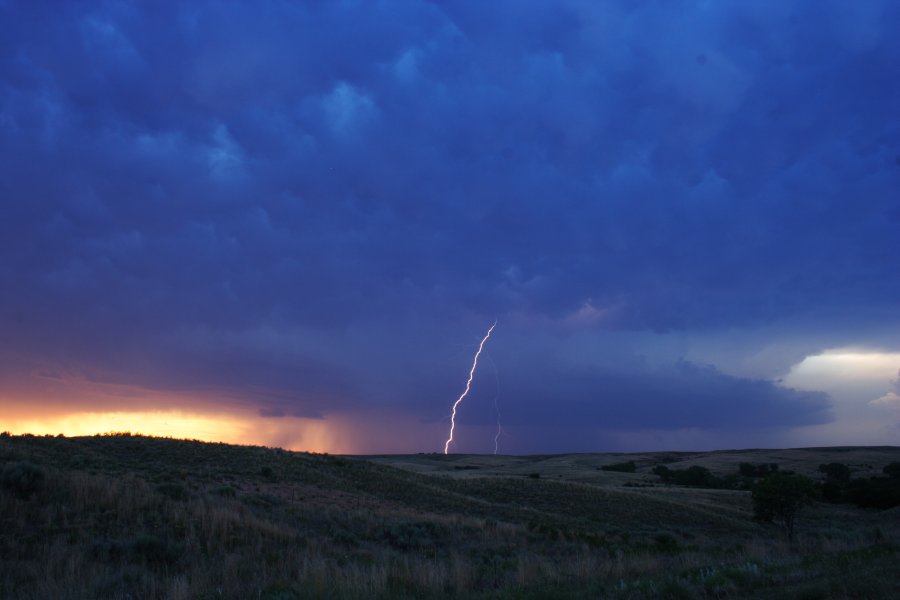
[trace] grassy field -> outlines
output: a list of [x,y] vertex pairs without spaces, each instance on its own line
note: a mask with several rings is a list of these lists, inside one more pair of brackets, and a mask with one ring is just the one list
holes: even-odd
[[[701,453],[591,454],[520,457],[422,454],[402,456],[344,457],[126,435],[75,438],[2,435],[0,443],[0,598],[258,598],[285,600],[296,598],[698,598],[900,598],[900,509],[866,510],[843,504],[816,503],[800,515],[795,542],[789,544],[776,528],[753,522],[749,491],[733,489],[695,489],[661,484],[651,468],[662,463],[673,469],[699,465],[722,477],[735,475],[741,462],[770,463],[819,479],[818,465],[838,461],[851,467],[856,478],[879,474],[884,465],[900,460],[900,447],[725,451]],[[606,471],[601,467],[633,460],[634,473]]]

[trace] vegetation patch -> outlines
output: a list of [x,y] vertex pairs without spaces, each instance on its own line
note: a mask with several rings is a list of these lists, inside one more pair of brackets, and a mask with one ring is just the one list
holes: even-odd
[[[771,535],[771,525],[753,521],[756,491],[777,485],[782,470],[755,477],[754,492],[744,490],[736,459],[719,463],[716,454],[674,454],[665,466],[655,455],[628,457],[637,466],[629,481],[645,487],[621,487],[622,479],[602,472],[616,457],[482,457],[482,469],[455,469],[462,464],[442,456],[390,457],[397,464],[437,465],[434,475],[391,467],[373,460],[121,434],[81,438],[0,435],[0,598],[270,598],[672,598],[883,597],[898,597],[900,526],[896,514],[810,499],[794,513],[794,537]],[[681,476],[666,485],[648,484],[643,464],[655,464]],[[815,455],[804,470],[828,479],[816,467],[833,461]],[[763,455],[751,464],[771,464]],[[690,458],[691,466],[673,464]],[[722,487],[705,487],[719,479]],[[776,510],[771,522],[784,518]]]
[[6,491],[21,499],[28,499],[42,489],[44,485],[45,475],[44,470],[29,462],[14,462],[4,466],[0,475],[0,486]]
[[636,470],[636,465],[634,461],[628,461],[606,465],[601,466],[600,469],[605,471],[609,471],[629,473],[634,473]]

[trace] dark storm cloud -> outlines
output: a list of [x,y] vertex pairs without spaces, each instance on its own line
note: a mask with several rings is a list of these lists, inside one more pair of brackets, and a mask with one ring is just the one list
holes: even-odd
[[684,361],[663,369],[625,372],[579,369],[558,365],[554,371],[556,378],[549,380],[543,377],[516,381],[516,387],[507,387],[503,394],[515,400],[516,410],[509,415],[509,419],[569,426],[587,423],[612,429],[664,429],[759,430],[827,422],[831,419],[829,399],[825,393],[800,391],[778,386],[768,381],[726,376],[710,365],[698,365]]
[[[434,383],[409,381],[426,370],[428,340],[452,338],[461,325],[512,313],[560,321],[588,303],[609,312],[602,325],[611,329],[664,331],[748,327],[811,314],[835,326],[895,314],[900,297],[900,199],[899,43],[900,9],[894,2],[540,3],[194,2],[190,3],[10,2],[0,3],[0,327],[7,353],[82,361],[105,376],[160,387],[209,383],[277,388],[297,405],[270,409],[312,413],[337,405],[356,406]],[[659,422],[715,424],[688,400],[692,384],[731,398],[719,423],[739,423],[752,394],[760,397],[753,410],[790,424],[821,419],[821,400],[760,383],[720,380],[705,372],[634,375],[657,382],[644,388],[624,375],[570,376],[572,367],[559,359],[534,367],[547,380],[568,380],[571,398],[640,396],[669,416],[669,393],[690,410]],[[587,399],[572,410],[591,418],[597,411]],[[553,339],[536,336],[533,342],[552,355]]]
[[[573,348],[567,342],[543,337],[528,345],[519,339],[505,339],[500,331],[489,352],[481,361],[471,390],[458,416],[460,423],[489,426],[495,423],[494,398],[502,404],[504,427],[542,426],[542,440],[558,448],[564,447],[566,438],[575,431],[620,430],[652,430],[763,431],[828,422],[832,419],[831,400],[826,393],[792,389],[767,380],[729,375],[712,366],[689,361],[655,362],[612,345],[603,350],[608,356],[572,356]],[[401,395],[405,398],[443,398],[445,406],[449,390],[463,391],[464,373],[455,373],[448,366],[465,363],[447,355],[442,361],[445,366],[443,374],[415,380],[420,386]],[[403,380],[399,374],[393,381]]]

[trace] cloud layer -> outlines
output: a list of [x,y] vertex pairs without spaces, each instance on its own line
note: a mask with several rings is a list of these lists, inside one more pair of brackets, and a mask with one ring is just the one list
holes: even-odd
[[[424,418],[438,418],[455,393],[483,324],[502,319],[493,353],[502,368],[503,393],[516,399],[508,417],[533,426],[547,419],[630,428],[761,428],[816,423],[827,417],[827,398],[680,360],[640,362],[642,350],[621,352],[602,333],[729,335],[762,327],[847,332],[900,324],[900,118],[899,6],[891,1],[634,4],[572,1],[556,3],[352,3],[210,2],[141,4],[8,2],[0,4],[0,335],[9,381],[47,367],[71,369],[93,379],[157,389],[216,388],[274,414],[307,416],[377,407],[396,408]],[[596,332],[588,350],[574,351],[581,331]]]

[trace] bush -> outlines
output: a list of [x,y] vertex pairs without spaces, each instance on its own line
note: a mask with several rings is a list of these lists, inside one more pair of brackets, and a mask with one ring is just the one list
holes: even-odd
[[848,483],[843,494],[846,500],[864,508],[887,509],[900,505],[900,479],[874,477],[869,479],[855,479]]
[[279,584],[271,587],[262,592],[261,597],[260,595],[261,600],[298,600],[302,597],[292,589]]
[[157,491],[170,499],[180,501],[186,501],[189,497],[189,492],[184,486],[178,483],[164,483],[157,486]]
[[680,485],[695,486],[703,485],[711,474],[708,469],[698,466],[693,466],[686,469],[674,471],[674,482]]
[[893,479],[900,479],[900,462],[892,462],[883,468],[883,472],[889,477]]
[[15,462],[5,466],[0,474],[0,485],[6,490],[21,499],[27,499],[42,489],[45,479],[45,475],[42,469],[31,463],[27,462]]
[[673,471],[664,465],[657,465],[652,469],[652,473],[660,477],[661,480],[665,483],[670,483],[674,475]]
[[818,471],[824,474],[829,481],[836,482],[846,482],[850,480],[851,474],[850,467],[841,463],[833,462],[831,463],[819,465]]
[[821,485],[820,490],[822,499],[828,502],[836,503],[844,501],[843,486],[832,481],[827,481]]
[[430,522],[420,523],[393,523],[386,526],[381,532],[382,540],[387,542],[392,547],[399,550],[406,550],[433,547],[440,532],[435,524]]
[[233,486],[225,485],[212,490],[212,494],[213,493],[220,496],[233,498],[237,496],[237,491]]
[[684,486],[716,489],[725,487],[726,483],[724,480],[714,475],[706,468],[699,466],[692,466],[686,469],[679,469],[673,470],[663,465],[658,465],[651,470],[655,474],[659,476],[664,483],[673,483]]
[[628,461],[626,462],[618,463],[607,465],[601,466],[601,470],[608,471],[620,472],[633,473],[636,471],[636,464],[632,461]]
[[771,522],[781,527],[789,540],[793,540],[795,522],[797,515],[803,507],[812,503],[816,495],[816,487],[814,482],[810,479],[801,475],[790,473],[776,473],[760,481],[753,487],[752,496],[754,519],[761,522]]
[[679,549],[679,545],[675,537],[667,533],[655,535],[654,540],[656,543],[656,550],[666,553],[674,553]]
[[131,554],[134,559],[153,564],[173,564],[179,559],[181,552],[178,547],[168,543],[154,535],[148,534],[140,534],[131,541],[130,548]]
[[755,465],[751,463],[743,462],[739,464],[739,472],[741,476],[756,478],[768,476],[778,471],[778,464],[774,463],[762,463]]

